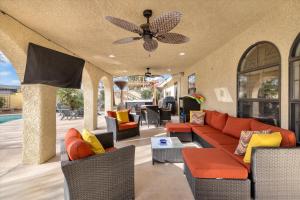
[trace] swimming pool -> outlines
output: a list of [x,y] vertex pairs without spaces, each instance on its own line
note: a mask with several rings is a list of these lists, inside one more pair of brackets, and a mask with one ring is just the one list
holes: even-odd
[[14,114],[12,115],[0,115],[0,124],[10,121],[17,120],[17,119],[21,119],[22,117],[22,115],[20,114],[15,114],[17,115]]

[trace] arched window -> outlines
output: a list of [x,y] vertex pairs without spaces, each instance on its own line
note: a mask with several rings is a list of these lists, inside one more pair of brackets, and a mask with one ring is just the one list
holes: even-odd
[[259,42],[247,49],[240,60],[238,69],[237,78],[237,115],[240,117],[254,117],[261,121],[278,126],[280,126],[280,65],[281,61],[280,54],[276,46],[269,42]]
[[299,34],[294,42],[290,51],[289,62],[289,101],[290,119],[289,121],[290,125],[290,129],[294,131],[296,133],[297,139],[297,143],[300,143],[300,34]]

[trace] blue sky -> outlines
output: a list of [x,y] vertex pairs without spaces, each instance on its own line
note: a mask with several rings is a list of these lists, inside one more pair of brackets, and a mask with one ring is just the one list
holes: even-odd
[[11,85],[18,86],[20,85],[20,81],[13,66],[12,65],[2,52],[0,50],[0,85]]

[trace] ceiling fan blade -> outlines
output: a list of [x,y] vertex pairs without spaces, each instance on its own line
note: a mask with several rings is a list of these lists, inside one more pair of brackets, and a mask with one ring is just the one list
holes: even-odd
[[175,44],[179,44],[188,42],[189,40],[189,38],[181,34],[175,33],[167,33],[160,35],[156,37],[158,41],[165,43]]
[[156,35],[160,35],[166,33],[170,31],[175,27],[177,26],[180,21],[180,19],[182,15],[180,12],[176,11],[171,11],[173,12],[167,12],[160,16],[156,18],[151,22],[150,23],[149,27],[151,32],[155,34]]
[[143,45],[144,49],[147,51],[151,52],[157,49],[158,46],[158,42],[156,40],[152,39],[150,40],[146,40]]
[[143,32],[143,30],[138,26],[130,22],[126,21],[122,19],[116,18],[111,16],[107,16],[104,18],[113,24],[124,29],[135,33],[142,34]]
[[114,41],[113,44],[125,44],[133,42],[141,39],[143,37],[127,37],[129,38],[124,38]]

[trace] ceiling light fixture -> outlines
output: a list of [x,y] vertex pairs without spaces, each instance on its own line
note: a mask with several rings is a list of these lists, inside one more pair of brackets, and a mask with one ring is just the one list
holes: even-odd
[[180,52],[179,54],[180,56],[184,56],[185,54],[185,52]]
[[108,56],[111,58],[115,58],[115,55],[111,54]]

